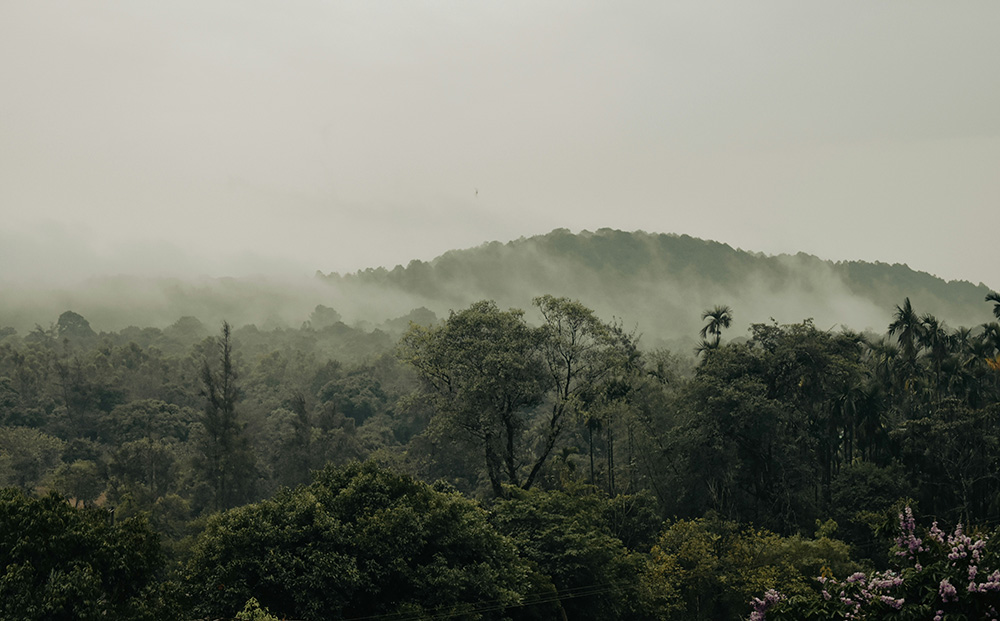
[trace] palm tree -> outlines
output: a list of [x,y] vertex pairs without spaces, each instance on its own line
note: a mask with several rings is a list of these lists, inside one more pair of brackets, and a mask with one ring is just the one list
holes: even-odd
[[959,353],[965,352],[968,348],[973,338],[972,328],[962,327],[956,328],[951,334],[949,338],[951,342],[951,348],[954,352]]
[[953,367],[946,371],[947,378],[946,383],[950,393],[965,400],[973,410],[980,407],[978,398],[980,377],[984,368],[989,346],[982,333],[974,333],[972,329],[964,327],[960,327],[951,334],[950,338],[953,355]]
[[922,322],[913,309],[910,300],[906,297],[902,306],[896,305],[896,311],[893,315],[893,320],[887,328],[890,335],[900,334],[897,338],[907,362],[911,364],[915,361],[917,352],[917,344],[922,332]]
[[950,346],[954,341],[949,336],[943,323],[931,314],[925,314],[920,320],[920,332],[917,337],[921,345],[927,349],[934,374],[934,386],[933,395],[935,402],[940,398],[941,376],[942,367],[951,354]]
[[894,394],[898,386],[897,370],[899,365],[900,349],[898,345],[887,338],[884,337],[868,342],[867,360],[870,367],[872,376],[888,395]]
[[1000,352],[1000,323],[996,322],[990,322],[982,324],[983,331],[981,335],[984,341],[988,343],[996,352]]
[[993,309],[993,313],[996,318],[1000,321],[1000,293],[995,292],[991,292],[985,297],[985,301],[990,302],[994,302],[995,304]]
[[724,305],[717,305],[713,308],[705,311],[702,315],[702,320],[709,319],[708,323],[700,330],[699,335],[705,340],[710,333],[714,338],[713,348],[718,346],[721,339],[721,334],[722,330],[730,327],[733,317],[731,307]]

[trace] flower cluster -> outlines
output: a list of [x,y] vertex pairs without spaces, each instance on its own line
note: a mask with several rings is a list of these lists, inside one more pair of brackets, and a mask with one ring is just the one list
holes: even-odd
[[860,618],[864,607],[880,602],[895,610],[900,610],[905,602],[905,598],[896,596],[892,592],[903,584],[903,577],[890,570],[885,572],[876,572],[870,576],[862,572],[856,572],[841,582],[835,579],[821,576],[816,579],[822,586],[821,594],[825,601],[831,601],[834,597],[831,592],[837,593],[836,598],[844,607],[843,612],[846,618]]
[[945,534],[939,527],[937,521],[934,521],[931,527],[928,532],[928,536],[942,545],[946,544],[945,543]]
[[917,553],[925,551],[922,540],[917,537],[915,533],[916,527],[911,508],[907,506],[904,512],[899,514],[900,534],[896,539],[897,553],[898,556],[905,556],[915,561]]
[[941,580],[938,591],[941,598],[942,602],[947,603],[950,601],[958,601],[957,591],[948,578],[945,578]]
[[[947,557],[952,568],[957,568],[960,561],[965,560],[968,564],[966,571],[968,580],[967,593],[972,594],[977,593],[1000,592],[1000,570],[996,570],[989,574],[984,582],[976,582],[984,552],[988,540],[985,536],[975,539],[965,534],[961,524],[957,525],[955,531],[946,537],[936,526],[936,521],[930,532],[930,536],[944,545],[948,550]],[[955,589],[946,578],[939,589],[943,602],[958,601]],[[946,599],[945,592],[949,594]]]
[[780,601],[784,599],[784,595],[773,589],[769,589],[764,595],[763,599],[754,597],[751,603],[753,610],[748,621],[765,621],[766,611],[772,607]]
[[976,572],[972,571],[975,567],[970,567],[970,582],[967,589],[971,593],[979,593],[996,592],[1000,591],[1000,570],[996,570],[990,574],[985,582],[979,583],[975,583],[975,576]]
[[[772,615],[782,619],[799,619],[806,610],[812,616],[821,611],[830,617],[850,619],[884,619],[895,618],[896,611],[926,610],[935,611],[934,621],[941,621],[951,615],[964,615],[968,618],[1000,620],[995,607],[1000,599],[1000,570],[995,550],[987,537],[966,533],[961,524],[949,535],[935,523],[927,530],[923,539],[918,536],[912,510],[908,507],[898,515],[900,532],[895,541],[895,553],[901,564],[899,572],[871,573],[857,572],[840,581],[830,577],[817,577],[820,587],[813,596],[795,596],[772,610]],[[759,621],[764,618],[762,613],[751,617],[751,621]]]
[[950,551],[947,558],[952,561],[954,567],[959,559],[970,558],[972,563],[978,564],[981,559],[982,551],[986,544],[987,538],[982,538],[974,541],[968,536],[963,533],[961,522],[956,528],[953,534],[948,536],[946,545],[950,547]]

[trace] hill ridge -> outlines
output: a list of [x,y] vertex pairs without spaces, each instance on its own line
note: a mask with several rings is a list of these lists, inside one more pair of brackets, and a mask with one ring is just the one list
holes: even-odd
[[[693,333],[698,328],[701,310],[719,302],[734,307],[741,330],[750,322],[816,320],[818,325],[831,322],[859,329],[884,329],[895,306],[908,296],[921,313],[933,313],[951,325],[976,325],[990,319],[983,299],[990,289],[964,280],[945,280],[930,273],[914,270],[906,264],[847,260],[832,261],[804,252],[770,255],[680,233],[653,233],[605,228],[574,233],[562,227],[547,233],[503,242],[491,241],[469,248],[449,250],[428,261],[413,260],[405,267],[367,269],[344,275],[333,273],[323,276],[331,284],[375,286],[422,298],[438,313],[453,310],[482,298],[496,299],[500,303],[527,309],[533,296],[548,293],[579,299],[601,313],[624,316],[670,339]],[[674,317],[669,321],[655,319],[657,307]]]

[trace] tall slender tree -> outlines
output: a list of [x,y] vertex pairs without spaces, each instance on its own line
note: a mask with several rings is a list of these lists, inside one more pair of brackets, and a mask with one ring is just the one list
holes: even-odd
[[897,305],[893,316],[893,320],[887,328],[890,335],[896,335],[906,361],[912,364],[916,358],[921,335],[922,325],[920,318],[914,310],[908,296],[902,305]]
[[934,378],[934,384],[932,392],[932,396],[935,402],[939,400],[942,381],[942,368],[950,356],[952,340],[949,336],[943,323],[931,314],[925,314],[920,318],[921,326],[918,336],[919,343],[927,350],[927,355],[930,360]]
[[239,420],[237,406],[240,396],[238,377],[233,358],[233,344],[230,325],[224,321],[221,336],[216,341],[218,356],[215,369],[207,358],[202,363],[202,395],[205,399],[205,406],[201,420],[206,431],[202,447],[203,455],[203,471],[212,489],[212,505],[215,510],[227,509],[251,499],[255,468],[254,458],[244,433],[244,424]]
[[705,339],[709,333],[714,336],[716,342],[720,340],[722,330],[730,327],[733,317],[732,309],[728,306],[724,305],[717,305],[711,309],[705,311],[702,315],[702,319],[709,319],[708,323],[700,330],[700,335]]

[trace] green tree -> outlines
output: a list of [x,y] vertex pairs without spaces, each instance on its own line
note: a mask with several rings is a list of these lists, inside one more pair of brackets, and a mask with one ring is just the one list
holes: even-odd
[[32,424],[38,422],[26,412],[21,396],[15,387],[13,382],[10,378],[0,376],[0,425],[9,426],[37,426]]
[[198,418],[197,414],[192,408],[181,408],[176,405],[153,399],[138,399],[118,406],[112,410],[107,418],[110,439],[116,444],[146,439],[177,443],[187,441],[190,427]]
[[308,323],[309,328],[316,330],[321,330],[333,326],[342,320],[342,316],[334,309],[321,304],[316,306],[309,318]]
[[544,421],[542,447],[524,486],[529,489],[557,442],[568,415],[575,415],[585,423],[588,432],[591,484],[595,483],[593,431],[602,427],[606,432],[606,454],[609,461],[609,492],[613,494],[614,424],[613,418],[628,390],[628,376],[637,370],[639,354],[633,337],[616,324],[607,324],[599,320],[592,310],[577,301],[545,295],[533,300],[543,317],[541,348],[547,372],[547,381],[551,397],[550,413]]
[[[429,388],[428,394],[438,410],[437,424],[447,432],[457,432],[472,440],[483,453],[487,475],[494,495],[502,497],[504,483],[515,485],[530,484],[524,477],[522,462],[526,457],[523,436],[534,408],[541,403],[544,393],[544,364],[541,355],[541,332],[526,325],[521,310],[500,311],[492,301],[481,301],[462,311],[452,314],[442,325],[428,328],[413,324],[400,342],[400,357],[416,369]],[[543,447],[541,461],[548,454]]]
[[848,545],[829,537],[836,524],[823,525],[814,539],[797,535],[782,537],[766,530],[742,528],[736,523],[714,519],[676,520],[665,528],[650,553],[645,581],[646,591],[668,618],[694,621],[743,618],[751,597],[767,589],[779,587],[787,594],[809,593],[815,576],[833,571],[849,573],[858,567],[850,560]]
[[[646,618],[649,612],[638,583],[644,567],[643,556],[629,550],[615,532],[623,532],[615,527],[616,504],[591,486],[573,485],[566,491],[524,490],[512,489],[509,498],[498,502],[493,506],[492,519],[498,530],[514,540],[521,556],[530,562],[537,572],[532,581],[538,594],[534,600],[529,598],[516,618],[559,619],[629,619]],[[636,522],[628,530],[655,531],[659,524],[656,519],[652,524]]]
[[235,619],[238,621],[280,621],[280,619],[272,614],[265,608],[261,608],[258,601],[252,597],[246,603],[243,610],[237,613]]
[[224,321],[221,336],[215,342],[218,356],[217,369],[213,369],[207,357],[203,362],[201,377],[203,386],[202,393],[206,400],[204,412],[201,420],[205,431],[202,447],[202,469],[211,486],[212,494],[212,505],[216,510],[228,508],[249,500],[256,477],[255,461],[247,438],[244,433],[244,423],[240,420],[237,409],[240,393],[233,354],[233,345],[230,325]]
[[113,452],[108,467],[112,488],[108,495],[116,501],[121,501],[126,494],[131,495],[133,501],[144,507],[148,507],[158,498],[174,490],[177,466],[176,449],[171,445],[159,440],[145,438],[124,443],[118,450]]
[[61,466],[54,472],[52,479],[52,487],[73,500],[75,507],[82,503],[84,506],[97,500],[106,489],[107,481],[102,477],[97,464],[90,460],[77,460]]
[[917,499],[924,510],[951,521],[967,523],[975,521],[996,520],[1000,515],[996,500],[1000,495],[1000,437],[996,430],[1000,427],[1000,405],[994,404],[981,410],[971,410],[956,400],[946,400],[926,415],[905,421],[891,432],[899,457],[909,474],[910,483],[915,483]]
[[0,619],[72,620],[105,619],[170,619],[175,611],[164,598],[158,578],[162,561],[157,537],[142,518],[132,518],[113,523],[108,512],[98,509],[74,509],[61,496],[54,494],[35,499],[18,490],[0,490]]
[[50,472],[57,467],[65,445],[63,441],[35,429],[23,427],[0,427],[0,486],[16,486],[28,491],[39,485]]
[[784,593],[781,586],[753,602],[753,619],[792,620],[867,619],[875,621],[903,619],[907,620],[930,619],[941,621],[955,621],[996,618],[1000,600],[997,595],[1000,572],[1000,534],[958,525],[949,533],[941,529],[935,521],[929,529],[918,529],[911,509],[907,506],[899,515],[898,535],[889,553],[892,567],[889,571],[842,573],[837,571],[825,572],[812,582],[812,588],[805,592]]
[[275,616],[301,619],[364,618],[377,617],[491,619],[504,618],[504,609],[519,603],[527,570],[515,553],[512,543],[489,526],[485,511],[452,490],[438,489],[370,463],[354,463],[342,468],[329,467],[317,473],[312,485],[282,491],[270,500],[234,509],[214,516],[196,542],[186,575],[194,615],[230,616],[253,596]]
[[1000,293],[995,292],[991,292],[986,296],[985,301],[990,302],[994,302],[993,313],[996,318],[1000,321]]
[[888,334],[896,336],[902,349],[904,361],[907,365],[907,372],[912,374],[915,368],[923,327],[921,320],[912,307],[909,297],[906,297],[902,305],[897,305],[893,315],[893,319],[888,328]]
[[913,497],[915,480],[898,462],[885,466],[869,461],[860,460],[843,466],[836,475],[831,485],[831,508],[829,514],[840,526],[839,532],[843,540],[851,545],[857,558],[870,558],[881,566],[884,562],[885,538],[872,527],[881,520],[881,516],[893,514],[892,508],[902,499]]
[[536,329],[525,323],[522,310],[500,311],[493,302],[483,301],[452,315],[441,325],[427,328],[413,324],[400,342],[400,358],[414,366],[428,387],[426,393],[438,411],[434,423],[438,429],[461,433],[483,452],[488,477],[494,496],[502,496],[505,484],[528,489],[533,486],[553,452],[567,424],[574,416],[585,417],[588,407],[637,355],[633,339],[617,326],[605,324],[579,302],[545,295],[535,300],[545,323]]
[[60,315],[55,327],[56,333],[60,339],[67,339],[76,343],[89,343],[97,336],[87,320],[82,316],[72,311],[67,310]]
[[861,348],[857,335],[822,333],[808,321],[786,326],[754,324],[750,341],[720,347],[700,365],[695,378],[683,387],[680,413],[664,444],[672,447],[671,466],[675,472],[676,504],[671,512],[687,517],[701,516],[706,509],[713,509],[729,520],[750,521],[782,533],[793,532],[812,523],[828,500],[831,478],[851,446],[867,407],[866,397],[853,389],[863,377],[860,365]]
[[708,321],[704,327],[700,330],[699,334],[703,339],[707,338],[709,334],[713,336],[713,342],[716,347],[720,343],[722,330],[730,327],[732,322],[733,316],[732,310],[729,306],[723,305],[716,305],[711,309],[704,311],[701,318]]
[[936,403],[940,398],[943,385],[942,370],[951,355],[951,347],[952,341],[943,323],[931,314],[926,314],[921,317],[921,327],[918,337],[919,342],[927,350],[927,356],[930,360],[933,374],[933,385],[931,396]]
[[698,333],[702,340],[695,350],[696,354],[706,354],[710,351],[717,349],[720,346],[722,330],[730,327],[732,322],[732,310],[729,306],[721,305],[717,305],[711,309],[705,310],[702,314],[702,320],[709,320]]

